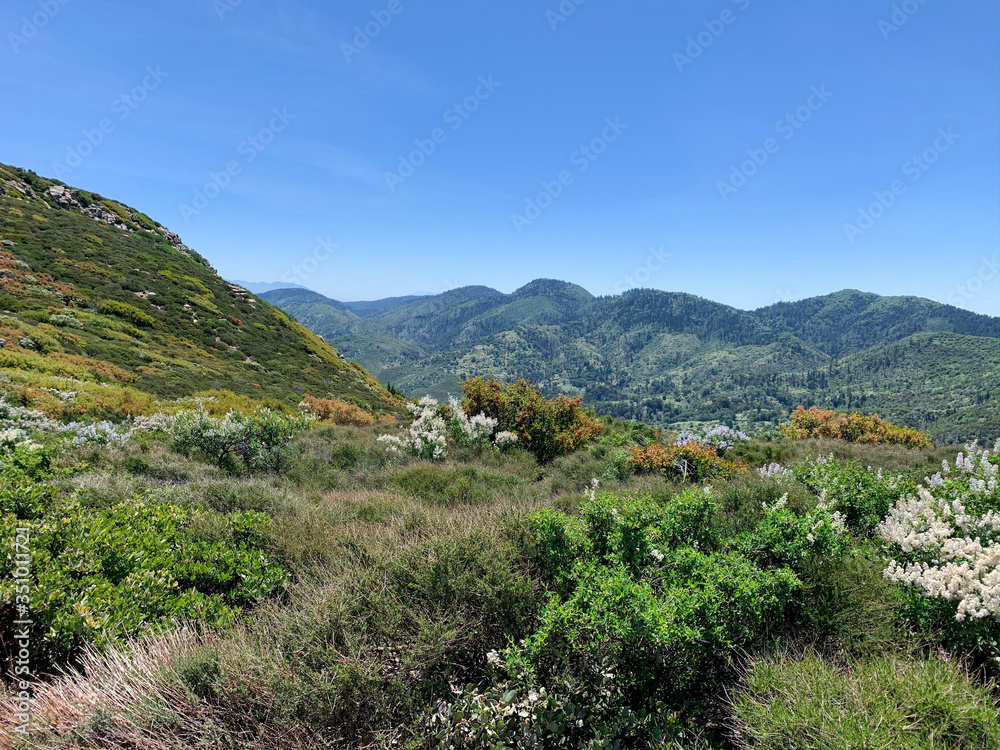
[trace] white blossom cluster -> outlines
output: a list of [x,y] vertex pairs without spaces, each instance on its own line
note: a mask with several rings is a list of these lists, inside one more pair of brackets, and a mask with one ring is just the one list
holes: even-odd
[[29,433],[44,431],[51,431],[56,429],[58,424],[41,412],[10,404],[0,397],[0,429],[19,429]]
[[[996,447],[993,452],[966,445],[969,454],[959,454],[953,467],[943,461],[942,472],[928,478],[915,497],[903,497],[892,509],[878,529],[882,538],[899,549],[901,559],[891,561],[884,572],[886,578],[918,589],[924,596],[942,598],[956,603],[956,620],[961,622],[968,618],[1000,617],[1000,510],[1000,494],[997,489]],[[970,504],[980,509],[980,513],[969,510]]]
[[421,457],[440,460],[446,456],[446,421],[437,413],[438,402],[429,396],[425,396],[416,404],[408,404],[407,408],[416,418],[404,435],[380,435],[377,440],[384,444],[389,452],[399,454],[408,453]]
[[739,443],[748,441],[751,437],[740,431],[723,425],[719,425],[708,430],[699,432],[684,430],[680,432],[674,444],[678,446],[693,442],[705,444],[726,450]]
[[60,423],[49,418],[42,412],[12,405],[0,398],[0,442],[13,444],[27,441],[28,437],[40,433],[52,433],[66,435],[74,445],[96,444],[101,445],[124,445],[139,432],[171,431],[181,415],[155,414],[149,417],[137,417],[121,424],[104,421],[93,423],[80,422]]
[[453,396],[448,400],[459,432],[465,440],[472,443],[489,440],[498,426],[498,420],[482,414],[478,414],[470,418],[465,412],[457,398]]
[[757,472],[763,478],[787,479],[792,477],[793,473],[781,464],[777,463],[771,463],[765,466],[758,467]]

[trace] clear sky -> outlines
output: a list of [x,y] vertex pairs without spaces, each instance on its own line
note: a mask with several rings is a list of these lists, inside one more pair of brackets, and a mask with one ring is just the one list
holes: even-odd
[[802,3],[755,0],[624,1],[286,0],[6,0],[0,9],[0,159],[134,205],[177,232],[227,277],[252,281],[294,280],[340,300],[366,299],[483,283],[508,292],[536,277],[562,278],[604,295],[635,285],[689,292],[746,309],[851,287],[886,294],[916,294],[993,315],[1000,314],[998,235],[1000,13],[996,0],[846,0]]

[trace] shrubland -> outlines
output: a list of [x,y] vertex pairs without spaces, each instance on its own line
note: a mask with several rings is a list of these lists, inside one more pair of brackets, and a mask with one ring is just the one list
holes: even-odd
[[[996,449],[915,447],[811,437],[762,441],[723,428],[682,434],[590,414],[571,401],[548,402],[527,384],[470,383],[462,401],[415,403],[405,424],[337,425],[342,408],[308,399],[301,414],[208,397],[140,418],[82,424],[7,404],[0,436],[0,497],[5,545],[24,527],[31,536],[32,701],[27,735],[17,732],[15,682],[0,714],[0,745],[18,747],[498,748],[993,747],[998,743],[997,460]],[[7,554],[0,593],[4,661],[10,665],[15,597]]]

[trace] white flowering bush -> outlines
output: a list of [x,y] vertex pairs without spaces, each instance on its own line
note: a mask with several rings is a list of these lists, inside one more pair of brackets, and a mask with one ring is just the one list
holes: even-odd
[[380,435],[377,440],[384,444],[389,452],[401,455],[406,454],[433,460],[443,460],[446,456],[447,439],[446,434],[447,425],[444,419],[439,413],[437,400],[425,395],[417,404],[408,404],[407,408],[416,418],[403,435]]
[[893,556],[884,572],[886,578],[904,585],[916,595],[911,598],[911,614],[922,624],[939,630],[951,644],[978,652],[1000,663],[1000,491],[998,487],[998,444],[992,452],[972,445],[966,447],[967,453],[959,453],[953,467],[945,460],[941,472],[927,478],[914,495],[906,495],[898,501],[878,528],[879,535],[888,544]]
[[757,473],[761,478],[766,479],[771,478],[779,481],[794,478],[793,472],[781,464],[772,462],[757,469]]
[[771,505],[763,503],[764,515],[752,532],[741,535],[736,542],[736,546],[741,552],[757,562],[773,566],[784,565],[796,569],[808,558],[816,556],[837,557],[843,550],[846,526],[844,517],[822,497],[815,509],[803,515],[796,514],[787,507],[788,494],[786,494]]
[[202,410],[183,413],[170,425],[175,436],[173,449],[185,455],[200,454],[214,461],[218,467],[234,473],[241,471],[272,471],[279,468],[283,458],[282,449],[298,431],[305,429],[309,422],[304,417],[286,415],[263,407],[250,416],[233,410],[221,418],[212,417]]
[[433,460],[443,460],[447,454],[448,436],[455,444],[488,447],[503,450],[519,444],[518,434],[508,431],[497,431],[500,421],[481,413],[470,417],[456,398],[451,397],[448,408],[441,408],[435,399],[425,395],[417,404],[408,404],[407,409],[417,418],[402,435],[387,434],[379,437],[378,441],[384,444],[389,452],[399,455],[407,454]]
[[682,430],[679,434],[674,444],[678,446],[693,442],[712,446],[722,451],[730,449],[739,443],[746,442],[751,439],[748,435],[736,429],[720,425],[707,430],[696,431]]
[[481,445],[488,444],[499,423],[497,419],[489,417],[482,413],[469,417],[465,412],[457,398],[451,397],[449,401],[452,417],[448,428],[454,441],[462,444]]
[[858,461],[837,461],[831,455],[792,464],[790,468],[796,478],[815,494],[824,498],[831,509],[840,512],[853,533],[863,536],[871,536],[894,504],[902,494],[915,491],[915,484],[898,475],[887,475],[882,470],[864,466]]
[[23,407],[12,405],[0,397],[0,429],[19,429],[29,433],[44,431],[54,431],[57,427],[57,423],[50,419],[42,412]]

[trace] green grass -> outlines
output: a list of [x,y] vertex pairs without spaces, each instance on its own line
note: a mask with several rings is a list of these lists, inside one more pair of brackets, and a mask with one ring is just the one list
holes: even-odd
[[979,684],[955,662],[932,657],[882,656],[838,666],[809,651],[801,656],[773,657],[757,661],[749,668],[746,679],[735,699],[736,726],[743,742],[750,747],[764,747],[773,750],[840,750],[850,748],[873,750],[979,750],[1000,746],[1000,728],[994,694],[989,687]]

